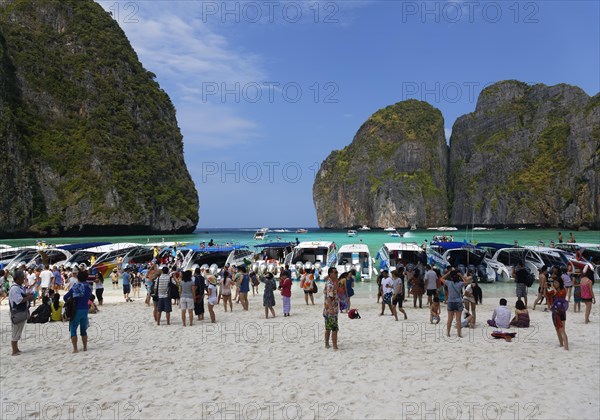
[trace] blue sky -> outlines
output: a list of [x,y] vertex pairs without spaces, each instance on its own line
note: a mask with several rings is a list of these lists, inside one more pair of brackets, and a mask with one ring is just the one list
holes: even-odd
[[175,105],[184,140],[186,162],[198,189],[200,200],[200,227],[317,226],[311,188],[317,167],[331,151],[348,145],[361,124],[378,109],[411,97],[428,101],[443,112],[448,137],[456,117],[473,111],[478,93],[487,85],[503,79],[516,79],[531,83],[567,83],[579,86],[592,96],[598,92],[600,84],[600,7],[598,1],[477,1],[469,2],[447,1],[422,2],[380,1],[153,1],[98,1],[120,23],[146,69],[152,71]]

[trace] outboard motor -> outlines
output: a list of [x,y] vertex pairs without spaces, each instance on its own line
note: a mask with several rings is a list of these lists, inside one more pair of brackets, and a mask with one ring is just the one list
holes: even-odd
[[486,266],[482,264],[478,266],[477,265],[476,271],[479,281],[489,281],[487,274]]
[[466,269],[465,265],[462,264],[458,264],[456,268],[464,275],[466,274]]
[[473,281],[479,282],[479,278],[476,265],[470,264],[467,267],[467,272],[471,272],[473,279]]

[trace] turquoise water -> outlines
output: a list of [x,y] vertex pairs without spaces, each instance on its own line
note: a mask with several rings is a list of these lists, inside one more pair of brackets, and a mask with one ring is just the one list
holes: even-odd
[[[293,241],[297,238],[301,241],[334,241],[338,246],[361,242],[368,245],[373,257],[384,242],[415,242],[420,245],[425,239],[431,242],[433,235],[454,235],[454,241],[487,242],[497,242],[511,244],[516,240],[519,245],[536,245],[541,240],[547,245],[553,240],[557,241],[558,229],[497,230],[487,231],[466,231],[442,232],[426,230],[408,231],[403,238],[390,237],[387,232],[381,230],[364,232],[359,231],[357,237],[347,237],[347,230],[324,230],[316,228],[310,230],[305,234],[295,234],[296,228],[287,228],[292,232],[286,233],[277,233],[271,231],[263,242],[282,241]],[[212,239],[218,244],[231,243],[252,246],[260,243],[253,240],[253,235],[257,229],[251,228],[241,229],[198,229],[195,233],[186,235],[128,236],[84,237],[72,238],[68,237],[47,239],[39,238],[0,240],[0,244],[19,246],[35,245],[38,240],[44,240],[48,243],[59,244],[101,241],[114,242],[136,242],[141,243],[166,241],[189,242],[196,244],[202,241],[208,242]],[[588,231],[584,232],[573,232],[577,242],[585,242],[600,243],[600,231]],[[565,241],[569,238],[569,231],[562,230],[562,234]]]

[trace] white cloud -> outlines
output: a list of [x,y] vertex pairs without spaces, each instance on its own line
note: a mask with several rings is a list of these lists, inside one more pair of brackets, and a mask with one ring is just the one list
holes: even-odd
[[202,98],[203,83],[224,83],[228,86],[237,83],[244,84],[266,80],[266,75],[259,64],[260,56],[231,45],[227,38],[215,32],[198,13],[201,2],[150,2],[134,3],[138,6],[133,16],[131,10],[125,10],[127,2],[97,1],[105,10],[114,12],[119,7],[120,14],[112,14],[126,34],[144,67],[157,75],[157,80],[170,96],[177,110],[177,118],[183,134],[186,150],[194,149],[198,146],[209,148],[222,148],[236,144],[241,144],[259,135],[257,123],[243,116],[231,105],[223,104],[220,94]]

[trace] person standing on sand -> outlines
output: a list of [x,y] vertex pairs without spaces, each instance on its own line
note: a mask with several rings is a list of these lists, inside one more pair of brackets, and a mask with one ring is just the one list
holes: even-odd
[[244,311],[248,311],[249,306],[248,299],[248,294],[250,290],[250,278],[246,271],[246,265],[240,266],[240,271],[242,275],[241,281],[239,287],[240,301],[242,305]]
[[113,287],[113,291],[114,290],[118,289],[118,270],[116,267],[112,270],[111,275],[111,279]]
[[533,305],[533,309],[534,311],[537,304],[541,304],[545,296],[545,293],[547,289],[547,268],[548,267],[544,266],[540,269],[539,276],[539,281],[538,294],[536,299]]
[[357,274],[357,270],[353,267],[348,273],[348,275],[346,281],[347,298],[348,308],[349,310],[351,307],[351,299],[354,295],[355,294],[354,289],[354,284],[355,278],[359,277]]
[[194,271],[194,283],[195,287],[194,304],[194,312],[197,316],[199,321],[204,319],[204,297],[206,289],[206,283],[204,275],[204,269],[201,269],[197,266]]
[[424,276],[422,275],[422,271],[416,268],[413,273],[412,283],[412,287],[411,289],[413,297],[413,305],[416,309],[418,302],[418,307],[422,309],[422,297],[425,292]]
[[313,292],[314,284],[314,276],[311,269],[303,270],[300,287],[303,288],[306,305],[309,305],[308,301],[310,300],[312,305],[314,305],[314,296]]
[[403,277],[403,273],[398,273],[397,269],[392,271],[393,288],[392,305],[395,311],[396,305],[398,306],[398,310],[404,315],[404,319],[407,320],[407,315],[404,309],[402,308],[404,300],[404,287],[403,285],[404,281]]
[[130,269],[126,267],[124,275],[123,276],[123,283],[122,285],[125,302],[132,302],[132,301],[129,296],[129,295],[131,291],[131,277]]
[[383,292],[382,308],[380,316],[384,316],[385,306],[386,304],[389,308],[396,321],[398,321],[397,313],[394,306],[392,306],[392,300],[394,293],[393,280],[388,275],[387,269],[383,271],[384,277],[382,281],[382,294]]
[[227,310],[227,303],[229,302],[230,309],[232,313],[233,308],[232,303],[232,289],[231,291],[232,284],[232,280],[231,276],[227,270],[223,270],[223,278],[221,282],[221,295],[224,306],[225,313]]
[[34,299],[33,293],[27,292],[23,285],[25,278],[25,272],[20,270],[14,271],[13,280],[13,284],[9,290],[9,304],[12,332],[11,342],[12,356],[22,354],[18,347],[18,342],[20,339],[29,315],[28,310],[29,303]]
[[166,312],[166,317],[167,325],[170,325],[170,313],[172,312],[172,308],[171,299],[169,295],[169,291],[171,279],[169,274],[169,270],[167,266],[163,266],[162,273],[158,278],[155,285],[155,294],[158,296],[157,313],[156,319],[157,325],[160,325],[161,315],[162,317],[162,312]]
[[524,299],[525,305],[527,307],[528,300],[527,299],[527,286],[526,282],[529,274],[527,270],[524,266],[523,261],[519,261],[517,265],[513,270],[513,277],[515,278],[516,288],[516,296],[518,300]]
[[425,265],[426,272],[424,278],[425,285],[427,296],[427,302],[430,307],[433,302],[433,297],[437,295],[437,282],[438,278],[435,272],[429,264]]
[[453,317],[455,320],[458,337],[462,337],[461,332],[462,327],[461,316],[463,310],[462,287],[466,284],[470,284],[470,280],[464,277],[459,270],[453,268],[445,273],[440,279],[444,286],[447,286],[447,309],[448,313],[447,330],[447,336],[450,337],[450,333]]
[[148,270],[146,274],[146,280],[147,294],[145,302],[148,306],[150,303],[155,281],[160,276],[161,272],[154,261],[152,261]]
[[210,317],[212,323],[216,323],[216,319],[214,311],[214,307],[217,303],[217,295],[218,291],[217,284],[217,280],[215,276],[209,273],[206,279],[208,284],[207,287],[207,292],[208,300],[207,298],[208,309]]
[[189,319],[189,325],[192,326],[193,324],[193,317],[195,290],[196,286],[192,279],[192,274],[191,270],[185,270],[182,275],[181,289],[180,304],[182,324],[185,328],[186,324],[186,310],[188,311]]
[[339,327],[338,322],[339,304],[337,292],[337,284],[338,280],[337,275],[337,271],[335,267],[329,267],[324,290],[324,304],[323,315],[325,323],[325,328],[324,339],[326,348],[330,348],[330,337],[331,335],[334,350],[338,350],[337,342]]
[[281,275],[283,279],[281,281],[280,286],[283,304],[282,303],[283,309],[284,317],[289,317],[291,309],[291,295],[292,281],[288,274],[288,270],[284,270]]
[[340,313],[343,313],[349,309],[348,300],[347,286],[347,282],[348,273],[344,272],[338,278],[338,298],[340,306]]
[[561,277],[566,290],[567,290],[567,299],[570,303],[571,297],[571,295],[573,287],[573,283],[572,278],[566,267],[561,267]]
[[596,303],[595,296],[593,290],[594,278],[594,274],[593,270],[589,269],[582,275],[580,286],[581,301],[585,303],[585,322],[586,324],[590,322],[589,318],[590,316],[592,305]]
[[80,270],[77,276],[78,282],[65,294],[64,299],[65,303],[71,296],[75,301],[76,309],[75,314],[69,322],[71,340],[73,347],[73,353],[78,353],[77,340],[77,329],[79,326],[83,347],[83,352],[87,351],[87,328],[89,324],[88,317],[89,309],[88,302],[90,299],[92,292],[91,286],[87,283],[88,277],[87,270]]
[[100,271],[98,271],[95,276],[94,282],[95,284],[96,297],[97,297],[99,305],[102,306],[103,304],[104,279]]
[[549,290],[549,294],[553,296],[552,311],[552,319],[558,338],[560,347],[564,347],[565,350],[568,350],[568,339],[565,328],[566,324],[566,311],[569,303],[566,300],[566,290],[563,283],[562,278],[558,277],[553,282],[553,287]]
[[265,312],[265,318],[268,319],[270,310],[273,318],[275,317],[275,310],[274,312],[275,301],[274,292],[277,288],[277,286],[272,273],[266,273],[265,278],[260,280],[264,283],[263,304]]

